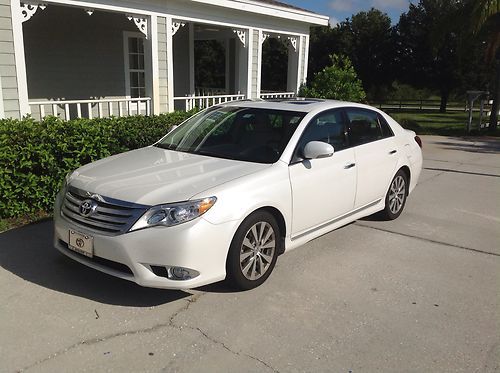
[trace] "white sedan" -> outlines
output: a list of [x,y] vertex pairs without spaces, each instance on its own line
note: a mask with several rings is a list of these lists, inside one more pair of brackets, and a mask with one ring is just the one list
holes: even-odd
[[55,204],[55,247],[64,254],[90,267],[144,286],[177,289],[190,289],[225,279],[238,289],[249,289],[260,285],[270,276],[279,255],[343,225],[378,212],[387,219],[395,219],[401,214],[407,198],[417,183],[422,165],[421,141],[415,133],[404,129],[388,115],[375,108],[355,103],[307,99],[276,102],[242,101],[213,107],[193,116],[152,146],[109,157],[84,166],[69,174]]

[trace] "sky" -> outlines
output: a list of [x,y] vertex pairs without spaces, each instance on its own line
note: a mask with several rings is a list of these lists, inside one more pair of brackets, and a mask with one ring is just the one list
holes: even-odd
[[318,13],[329,16],[331,25],[333,25],[361,11],[367,11],[373,7],[378,9],[388,14],[394,24],[398,23],[400,14],[407,11],[409,6],[410,0],[281,0],[281,1]]

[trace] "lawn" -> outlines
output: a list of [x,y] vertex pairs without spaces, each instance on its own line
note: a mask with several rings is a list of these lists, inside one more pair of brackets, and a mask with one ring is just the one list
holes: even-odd
[[[418,134],[425,134],[449,136],[462,136],[466,135],[465,129],[468,117],[468,113],[464,112],[452,112],[442,113],[435,111],[406,111],[386,110],[390,115],[404,127],[413,130]],[[473,120],[471,134],[478,135],[477,127],[478,113],[475,113]],[[483,129],[480,134],[500,136],[500,132],[498,128],[495,134],[488,133]]]

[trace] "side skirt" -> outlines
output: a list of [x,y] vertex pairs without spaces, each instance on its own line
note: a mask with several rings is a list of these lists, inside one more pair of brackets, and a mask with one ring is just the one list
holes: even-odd
[[384,208],[384,202],[381,198],[375,201],[345,214],[335,218],[320,225],[298,234],[287,239],[285,245],[285,251],[288,251],[302,245],[311,240],[358,219],[376,213]]

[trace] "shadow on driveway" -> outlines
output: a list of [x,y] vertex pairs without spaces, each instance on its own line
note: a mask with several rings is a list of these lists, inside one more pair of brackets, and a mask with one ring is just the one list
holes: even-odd
[[81,297],[107,304],[141,307],[148,307],[168,303],[191,295],[181,291],[164,290],[140,287],[134,283],[113,277],[87,267],[66,257],[55,249],[52,243],[53,231],[52,220],[41,223],[30,225],[0,234],[0,266],[17,276],[25,280],[56,291]]
[[442,149],[449,150],[465,151],[467,152],[489,154],[496,154],[500,153],[500,138],[490,137],[466,137],[463,139],[449,137],[446,141],[432,141],[433,144],[440,145]]

